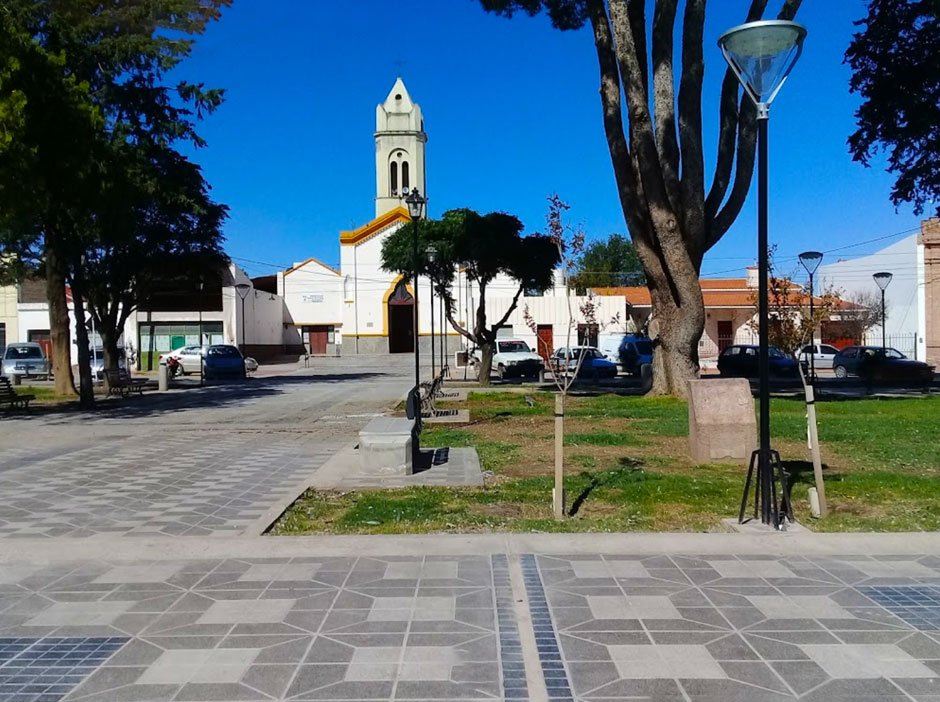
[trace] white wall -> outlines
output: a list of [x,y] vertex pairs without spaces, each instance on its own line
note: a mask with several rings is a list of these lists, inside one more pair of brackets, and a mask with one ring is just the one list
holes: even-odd
[[[874,273],[884,271],[893,273],[893,277],[885,292],[887,308],[886,332],[888,336],[917,334],[918,343],[917,358],[924,358],[926,348],[924,344],[925,324],[923,266],[923,254],[915,233],[871,255],[822,265],[817,274],[817,292],[830,286],[841,292],[844,298],[858,292],[869,292],[880,296],[880,290],[872,278]],[[869,334],[880,339],[882,326],[877,325]]]
[[315,259],[310,259],[305,262],[297,264],[287,272],[278,272],[278,288],[286,307],[289,321],[298,328],[307,325],[331,325],[338,326],[343,324],[344,277]]

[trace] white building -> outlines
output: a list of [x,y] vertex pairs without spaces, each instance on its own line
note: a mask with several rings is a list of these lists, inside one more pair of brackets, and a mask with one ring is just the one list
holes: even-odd
[[[880,296],[881,291],[873,279],[873,273],[890,272],[893,276],[885,291],[887,313],[885,328],[888,345],[896,348],[903,353],[922,360],[926,355],[926,312],[924,247],[919,234],[914,234],[869,255],[821,265],[816,276],[820,290],[831,287],[847,300],[857,293],[868,293]],[[880,324],[867,332],[864,342],[881,345],[882,331]]]

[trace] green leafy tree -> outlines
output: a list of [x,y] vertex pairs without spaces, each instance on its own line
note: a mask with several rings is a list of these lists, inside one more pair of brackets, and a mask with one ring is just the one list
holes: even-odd
[[[698,345],[704,329],[705,311],[698,279],[704,254],[719,241],[739,214],[749,190],[755,158],[756,108],[729,69],[725,71],[719,102],[719,130],[714,168],[708,189],[703,153],[702,100],[704,69],[703,37],[706,0],[685,0],[680,33],[676,28],[680,0],[654,0],[652,22],[647,22],[647,0],[480,0],[484,9],[507,16],[522,12],[533,15],[545,10],[556,28],[571,31],[589,24],[599,67],[601,112],[624,218],[644,271],[652,302],[651,332],[654,348],[654,393],[685,396],[688,379],[698,376]],[[751,0],[742,21],[762,19],[769,0]],[[802,0],[784,0],[778,17],[792,20]]]
[[613,234],[605,240],[596,240],[586,245],[583,254],[578,258],[572,281],[578,289],[601,287],[612,287],[644,285],[645,281],[642,265],[631,240],[619,234]]
[[[478,367],[481,384],[489,384],[497,331],[509,319],[525,289],[545,290],[551,286],[553,271],[559,259],[557,246],[549,237],[536,234],[522,236],[523,225],[515,216],[497,212],[481,215],[470,209],[458,209],[445,212],[441,220],[428,220],[419,222],[419,275],[431,277],[436,294],[444,301],[446,315],[452,327],[481,350],[481,356]],[[405,226],[398,229],[383,242],[382,253],[383,269],[410,277],[414,271],[413,240],[413,227]],[[455,302],[452,284],[459,268],[463,268],[468,279],[479,288],[473,323],[464,327],[454,318]],[[486,299],[488,286],[501,274],[517,281],[518,287],[505,314],[492,324],[486,317]],[[435,262],[429,263],[425,252],[431,243],[437,251]]]
[[[101,231],[102,203],[114,202],[107,195],[108,173],[122,173],[126,167],[116,167],[116,156],[130,152],[119,147],[139,147],[145,155],[155,146],[168,147],[179,140],[204,145],[194,128],[197,120],[220,105],[224,93],[187,82],[166,85],[165,75],[190,54],[194,36],[202,32],[232,0],[113,0],[105,4],[95,0],[4,0],[0,8],[5,51],[0,70],[20,78],[0,84],[0,135],[11,129],[29,137],[5,152],[0,167],[0,182],[18,184],[0,193],[0,211],[5,232],[3,249],[40,260],[46,278],[58,392],[71,391],[66,283],[72,287],[76,319],[84,320],[88,276],[83,266]],[[83,405],[92,403],[87,329],[80,323],[76,328]],[[75,102],[77,109],[58,112],[55,108]]]
[[936,213],[940,215],[940,3],[936,0],[868,0],[868,15],[857,23],[864,29],[856,34],[846,53],[846,61],[853,70],[849,90],[860,95],[863,101],[856,113],[858,129],[848,138],[848,145],[854,159],[868,167],[873,155],[883,151],[887,154],[887,170],[897,177],[890,196],[893,204],[912,203],[917,214],[923,213],[925,205],[937,205]]
[[165,283],[169,275],[194,281],[201,271],[217,269],[226,262],[221,246],[221,226],[228,208],[212,201],[199,168],[172,149],[154,145],[147,154],[140,146],[121,144],[115,155],[115,170],[107,175],[99,206],[95,234],[86,248],[82,274],[89,311],[102,337],[105,368],[118,369],[118,341],[128,317],[153,294],[155,286]]

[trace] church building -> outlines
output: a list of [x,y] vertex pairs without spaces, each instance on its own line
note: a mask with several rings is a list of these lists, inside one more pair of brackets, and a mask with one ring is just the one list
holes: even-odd
[[[340,233],[340,271],[312,258],[278,274],[278,288],[293,324],[311,353],[324,354],[357,354],[411,353],[417,336],[423,348],[430,345],[431,324],[430,309],[430,289],[427,280],[419,280],[419,331],[414,330],[414,291],[411,283],[381,268],[381,244],[387,236],[411,222],[403,197],[407,190],[416,188],[427,198],[425,149],[427,138],[420,106],[412,100],[402,80],[398,78],[384,102],[376,107],[375,156],[375,218],[357,229]],[[440,334],[439,308],[435,310],[436,336]]]
[[[436,348],[440,348],[442,331],[440,299],[431,300],[431,291],[427,279],[419,279],[418,330],[414,328],[414,291],[412,283],[381,268],[381,252],[383,240],[401,227],[412,225],[403,197],[406,189],[417,189],[428,198],[425,153],[428,139],[421,110],[399,77],[384,102],[376,107],[375,154],[375,218],[357,229],[339,233],[340,263],[339,271],[312,257],[277,275],[278,291],[286,306],[286,337],[300,336],[309,353],[333,355],[412,353],[418,341],[423,355],[430,352],[432,333]],[[547,355],[556,343],[566,343],[568,307],[563,288],[557,285],[541,295],[524,298],[500,331],[500,335],[524,340]],[[488,285],[487,313],[491,323],[503,317],[518,289],[518,282],[500,275]],[[453,282],[456,321],[462,326],[473,317],[480,289],[459,271]],[[623,296],[597,300],[599,318],[625,317]],[[448,323],[446,346],[453,365],[453,354],[468,344]],[[523,318],[528,308],[538,321],[538,340]],[[577,312],[583,299],[574,304]]]

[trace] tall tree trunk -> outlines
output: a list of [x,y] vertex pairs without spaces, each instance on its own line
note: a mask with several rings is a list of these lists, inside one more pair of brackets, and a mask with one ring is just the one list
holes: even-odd
[[477,365],[478,375],[478,381],[481,386],[490,386],[490,378],[492,371],[492,363],[494,354],[495,346],[493,342],[480,340],[479,344],[480,352],[480,359]]
[[672,279],[673,286],[683,289],[684,304],[676,305],[670,291],[661,292],[666,281],[650,280],[651,284],[656,286],[652,295],[652,311],[650,323],[650,333],[653,343],[653,385],[650,393],[658,395],[670,394],[682,397],[686,397],[688,380],[698,377],[699,368],[698,345],[704,330],[705,314],[698,276],[685,279]]
[[56,395],[76,396],[71,366],[71,352],[69,315],[66,294],[66,283],[64,266],[55,247],[47,243],[45,256],[46,290],[49,312],[50,335],[52,346],[52,363]]
[[88,330],[85,321],[85,305],[81,294],[73,286],[73,300],[76,325],[76,339],[79,375],[79,389],[80,407],[91,410],[94,406],[94,387],[91,366],[90,342]]

